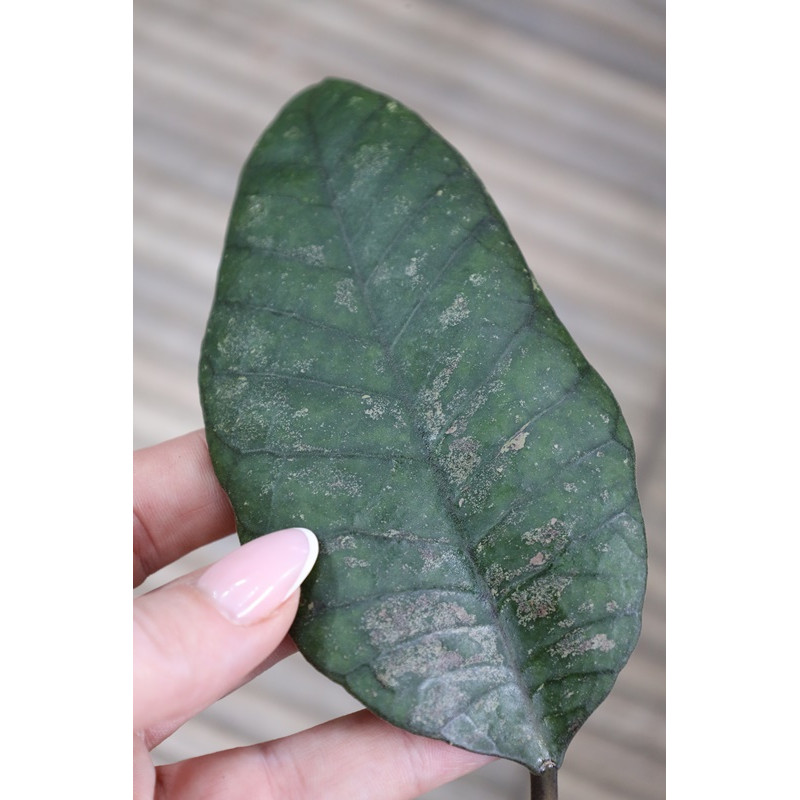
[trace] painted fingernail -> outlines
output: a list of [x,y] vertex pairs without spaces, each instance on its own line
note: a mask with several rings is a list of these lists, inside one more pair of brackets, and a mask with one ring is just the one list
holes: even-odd
[[210,597],[222,614],[235,623],[245,625],[260,621],[270,614],[292,595],[312,569],[318,554],[318,540],[312,532],[304,528],[292,528],[265,535],[247,543],[207,569],[196,585]]

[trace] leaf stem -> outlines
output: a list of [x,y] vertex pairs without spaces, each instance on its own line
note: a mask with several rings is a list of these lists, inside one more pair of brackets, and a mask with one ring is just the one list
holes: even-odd
[[531,772],[530,789],[530,800],[558,800],[558,788],[557,777],[558,771],[555,765],[551,764],[546,766],[541,774]]

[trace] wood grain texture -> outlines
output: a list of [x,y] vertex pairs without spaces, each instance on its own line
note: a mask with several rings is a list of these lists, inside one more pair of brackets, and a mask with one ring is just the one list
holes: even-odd
[[[587,800],[664,797],[664,7],[658,0],[451,0],[393,3],[376,0],[307,0],[293,4],[276,0],[136,0],[134,4],[134,447],[145,446],[202,426],[196,376],[200,343],[208,314],[228,215],[240,168],[259,134],[291,95],[330,74],[358,81],[398,98],[422,115],[465,156],[486,185],[553,306],[589,360],[615,392],[636,443],[641,500],[648,532],[650,573],[642,639],[611,694],[575,737],[560,777],[562,798]],[[156,750],[161,762],[288,734],[359,707],[351,697],[294,656],[187,724]],[[527,777],[520,767],[502,761],[425,796],[433,800],[527,796]],[[148,580],[145,589],[217,558],[238,545],[229,538],[194,553]]]

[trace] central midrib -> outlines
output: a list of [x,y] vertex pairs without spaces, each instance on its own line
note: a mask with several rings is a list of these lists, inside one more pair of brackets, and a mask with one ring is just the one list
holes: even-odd
[[[371,321],[373,334],[380,347],[408,419],[413,438],[431,472],[438,496],[442,502],[452,529],[462,544],[462,551],[466,556],[478,590],[476,594],[489,610],[493,623],[499,634],[509,667],[525,700],[532,721],[538,718],[528,693],[516,652],[508,636],[490,588],[473,556],[469,544],[469,538],[456,511],[456,506],[447,494],[447,479],[427,443],[426,438],[416,423],[412,392],[391,351],[391,346],[382,336],[379,324],[368,295],[360,260],[356,255],[336,201],[336,194],[323,155],[311,112],[307,107],[306,116],[316,157],[323,175],[328,203],[336,219],[345,247],[353,265],[353,271],[363,302]],[[548,747],[537,730],[542,755],[545,759],[550,755]]]

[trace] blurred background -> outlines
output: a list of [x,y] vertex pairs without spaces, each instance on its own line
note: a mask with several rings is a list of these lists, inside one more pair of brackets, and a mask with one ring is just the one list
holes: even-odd
[[[346,77],[393,96],[416,111],[465,156],[486,185],[559,317],[618,398],[636,444],[639,488],[649,541],[649,579],[641,641],[610,695],[574,738],[559,778],[563,800],[653,800],[664,797],[664,564],[664,349],[664,0],[228,0],[134,0],[134,447],[147,446],[202,426],[196,378],[197,362],[238,173],[256,139],[291,95],[327,76]],[[358,703],[295,655],[186,724],[153,753],[159,763],[286,735],[360,708]],[[527,798],[527,772],[517,764],[501,761],[424,796],[428,800]],[[238,545],[233,536],[193,553],[147,580],[144,591],[217,559]]]

